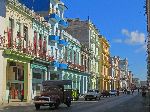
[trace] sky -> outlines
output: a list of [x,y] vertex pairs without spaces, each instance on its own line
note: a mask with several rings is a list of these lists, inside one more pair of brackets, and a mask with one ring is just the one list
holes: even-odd
[[120,56],[121,59],[127,58],[129,63],[129,70],[133,71],[134,77],[140,78],[140,80],[146,80],[147,71],[146,58],[147,57],[146,50],[146,44],[145,40],[147,40],[146,23],[146,19],[144,6],[145,4],[145,0],[62,0],[68,8],[65,13],[65,17],[70,18],[79,18],[82,20],[87,20],[89,15],[90,20],[96,25],[96,27],[100,30],[100,34],[101,34],[109,41],[110,45],[110,50],[111,56]]

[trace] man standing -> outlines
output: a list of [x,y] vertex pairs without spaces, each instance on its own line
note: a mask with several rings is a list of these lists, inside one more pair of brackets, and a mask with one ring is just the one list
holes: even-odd
[[22,89],[21,92],[21,102],[23,102],[24,98],[24,89]]

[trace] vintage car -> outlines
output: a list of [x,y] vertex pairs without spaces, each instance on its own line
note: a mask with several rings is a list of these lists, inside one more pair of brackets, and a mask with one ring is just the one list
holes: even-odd
[[105,97],[109,96],[110,98],[110,94],[111,95],[109,91],[105,90],[104,89],[101,93],[101,97],[107,96]]
[[95,100],[99,99],[100,101],[100,97],[101,95],[99,91],[100,90],[95,89],[92,89],[88,90],[88,91],[84,96],[85,101],[87,101],[89,99],[90,100],[95,99]]
[[110,92],[109,92],[111,96],[114,96],[112,95],[117,96],[117,91],[115,90],[110,90]]
[[[47,80],[49,81],[44,81],[42,82],[42,86],[41,95],[39,96],[35,96],[34,98],[34,102],[36,110],[39,110],[40,108],[40,106],[51,106],[49,107],[55,106],[53,107],[58,108],[61,103],[63,103],[67,105],[69,108],[71,104],[72,94],[72,87],[71,89],[72,81],[70,80]],[[65,90],[65,85],[71,85],[66,87],[71,87],[66,89]]]

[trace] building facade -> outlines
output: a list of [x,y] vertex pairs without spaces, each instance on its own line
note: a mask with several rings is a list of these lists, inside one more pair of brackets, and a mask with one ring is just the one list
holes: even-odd
[[90,68],[91,78],[91,87],[92,89],[96,89],[97,87],[97,78],[99,73],[98,68],[98,41],[99,35],[98,37],[99,33],[99,32],[93,23],[88,20],[84,21],[83,21],[79,19],[68,19],[69,25],[70,26],[66,28],[66,31],[74,37],[78,39],[79,40],[81,44],[83,44],[89,49],[90,49],[91,54],[90,57],[90,61],[89,63],[90,65],[89,70]]
[[150,87],[150,0],[146,0],[146,12],[145,12],[147,16],[147,74],[148,84]]
[[119,63],[120,71],[120,88],[127,88],[128,86],[127,82],[128,78],[128,61],[125,57],[125,59],[120,59]]
[[1,75],[1,83],[2,87],[0,89],[0,93],[1,97],[0,101],[4,101],[8,100],[8,98],[9,94],[11,99],[19,99],[21,95],[21,90],[24,89],[24,94],[27,101],[32,98],[31,97],[31,91],[30,87],[31,79],[30,64],[31,61],[34,60],[34,55],[32,55],[32,49],[30,45],[29,41],[32,40],[32,14],[26,7],[22,7],[21,4],[16,1],[13,1],[7,0],[3,2],[3,6],[6,8],[4,14],[5,12],[5,16],[1,16],[0,19],[0,23],[2,24],[0,33],[1,37],[1,44],[0,57],[1,63],[3,63],[2,67],[0,68],[2,72]]
[[100,56],[99,65],[99,83],[100,81],[99,87],[101,91],[104,90],[109,90],[111,89],[110,84],[111,86],[111,80],[109,79],[111,79],[109,71],[110,65],[110,60],[109,62],[110,58],[110,53],[109,48],[110,46],[108,42],[105,37],[104,37],[100,35],[99,38],[100,47],[99,48],[99,58]]
[[120,70],[119,65],[120,57],[118,56],[114,56],[110,58],[110,62],[111,66],[110,69],[111,83],[111,90],[117,90],[115,89],[120,88]]

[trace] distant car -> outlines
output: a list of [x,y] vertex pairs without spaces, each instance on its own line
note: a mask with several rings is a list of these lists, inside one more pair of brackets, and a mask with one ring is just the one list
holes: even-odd
[[114,96],[112,95],[117,96],[117,91],[116,90],[112,90],[109,92],[111,96]]
[[110,98],[110,94],[109,91],[105,90],[103,90],[101,94],[101,97],[107,96],[105,97],[109,96]]
[[95,99],[95,100],[99,99],[100,101],[100,95],[101,95],[99,91],[100,90],[92,89],[91,90],[87,90],[89,91],[84,95],[84,98],[87,102],[88,98],[90,100]]

